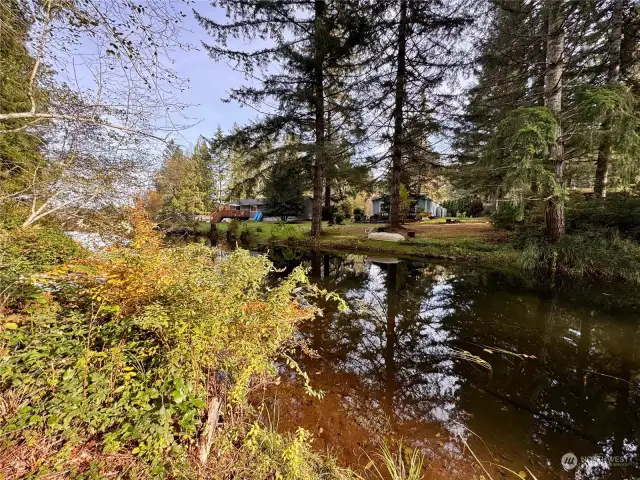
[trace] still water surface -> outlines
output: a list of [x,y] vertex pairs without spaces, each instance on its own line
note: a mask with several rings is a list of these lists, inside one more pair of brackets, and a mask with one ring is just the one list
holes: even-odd
[[[305,395],[299,381],[288,375],[271,393],[278,428],[286,430],[302,426],[314,433],[314,447],[332,452],[345,465],[363,468],[380,440],[388,437],[423,451],[428,465],[425,479],[517,478],[497,465],[519,472],[528,469],[539,479],[640,479],[640,469],[636,466],[639,430],[638,407],[638,313],[632,308],[608,308],[607,297],[615,294],[589,290],[546,295],[498,272],[467,266],[275,249],[270,254],[274,263],[287,272],[300,263],[308,264],[314,283],[341,294],[349,306],[348,312],[339,312],[335,303],[324,304],[323,316],[302,326],[302,334],[317,353],[317,359],[301,354],[299,359],[315,387],[326,392],[321,401]],[[566,471],[561,464],[562,455],[571,452],[578,458],[576,467]],[[474,461],[469,446],[487,470]]]

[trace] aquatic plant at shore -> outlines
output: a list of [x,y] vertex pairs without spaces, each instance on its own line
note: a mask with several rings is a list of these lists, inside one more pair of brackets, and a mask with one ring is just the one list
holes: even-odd
[[525,271],[533,272],[548,269],[550,264],[554,264],[558,274],[576,278],[602,278],[612,280],[622,280],[635,283],[640,283],[640,245],[630,240],[617,237],[607,238],[599,235],[583,234],[573,234],[564,236],[557,244],[550,244],[535,237],[527,239],[523,242],[525,245],[519,258],[519,265]]

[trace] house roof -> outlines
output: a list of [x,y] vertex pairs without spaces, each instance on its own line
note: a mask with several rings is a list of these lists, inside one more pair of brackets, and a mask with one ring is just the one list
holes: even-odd
[[251,206],[263,205],[264,201],[261,199],[255,199],[249,198],[251,199],[242,199],[230,202],[230,205]]
[[[432,201],[434,201],[425,195],[417,195],[416,198],[423,199],[427,199]],[[372,198],[372,202],[378,201],[382,199],[384,197],[382,196],[378,196],[374,198]]]

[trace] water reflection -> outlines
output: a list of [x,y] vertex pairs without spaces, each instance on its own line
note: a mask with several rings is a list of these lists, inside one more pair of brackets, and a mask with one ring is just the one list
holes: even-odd
[[[316,283],[343,295],[350,309],[340,314],[332,303],[323,305],[323,316],[303,327],[303,333],[320,358],[300,357],[314,384],[328,393],[322,402],[280,392],[281,423],[306,426],[317,433],[320,445],[331,449],[348,463],[362,463],[363,451],[386,434],[423,448],[432,466],[427,478],[470,478],[483,472],[475,472],[460,439],[465,439],[482,459],[520,471],[527,467],[539,478],[616,479],[640,478],[640,470],[633,465],[637,457],[637,313],[607,312],[551,294],[540,295],[495,272],[465,267],[347,255],[296,252],[292,249],[274,249],[269,253],[276,264],[287,271],[305,261]],[[574,452],[580,460],[576,469],[565,473],[559,460],[566,452]],[[451,354],[463,350],[490,362],[491,370]],[[595,455],[625,456],[627,465],[613,466]],[[486,464],[496,479],[500,468]]]

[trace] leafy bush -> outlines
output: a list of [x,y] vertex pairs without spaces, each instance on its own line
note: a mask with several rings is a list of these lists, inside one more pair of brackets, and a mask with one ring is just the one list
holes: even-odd
[[360,222],[364,220],[365,218],[365,213],[364,209],[360,208],[355,208],[353,211],[354,217],[354,221],[356,222]]
[[239,240],[241,232],[241,224],[239,220],[234,217],[228,224],[226,233],[226,237],[227,241],[231,243]]
[[453,217],[457,217],[459,213],[467,213],[471,206],[471,202],[470,198],[466,197],[461,197],[461,198],[449,200],[442,202],[442,206],[446,209],[449,216]]
[[352,212],[351,205],[347,202],[345,201],[338,206],[338,213],[341,213],[344,219],[350,219],[351,217]]
[[516,205],[510,202],[501,202],[498,210],[495,211],[492,215],[492,223],[497,229],[506,230],[515,230],[518,225],[518,217],[520,213],[520,208]]
[[310,432],[299,427],[295,434],[285,435],[280,434],[270,426],[266,427],[255,422],[244,436],[244,440],[239,456],[233,464],[231,472],[226,473],[225,478],[239,478],[251,480],[259,480],[270,478],[297,480],[319,479],[336,480],[346,480],[350,478],[357,478],[345,470],[339,468],[329,459],[314,452],[311,446],[312,437]]
[[478,217],[483,213],[484,209],[482,201],[479,197],[461,197],[456,199],[444,201],[442,205],[447,211],[448,216],[455,217]]
[[0,229],[7,229],[7,230],[19,228],[27,217],[29,216],[30,212],[27,206],[23,203],[15,201],[6,201],[0,202]]
[[592,199],[586,200],[581,196],[575,196],[569,199],[566,206],[566,215],[567,231],[572,232],[588,232],[596,230],[616,230],[624,237],[640,242],[640,198],[629,197],[619,194],[609,194],[607,198],[603,200]]
[[[218,424],[218,411],[211,408],[215,401],[222,402],[221,414],[245,402],[249,386],[258,379],[275,374],[274,358],[289,358],[297,322],[314,315],[314,307],[301,307],[296,297],[316,291],[309,286],[303,270],[297,269],[279,284],[265,290],[264,281],[274,268],[265,256],[252,256],[244,250],[233,251],[225,260],[215,260],[212,250],[196,243],[173,248],[161,248],[160,240],[143,219],[137,218],[134,238],[130,247],[116,247],[70,262],[38,278],[41,295],[29,309],[29,315],[14,315],[14,321],[5,323],[0,334],[0,349],[4,357],[0,367],[0,386],[4,398],[19,398],[3,415],[5,440],[16,446],[38,437],[73,446],[91,437],[105,453],[127,451],[150,466],[148,476],[159,475],[172,465],[177,468],[188,459],[187,450],[207,450],[206,426]],[[39,469],[49,468],[43,459]]]
[[242,228],[242,230],[240,234],[240,240],[243,245],[247,245],[251,244],[253,237],[251,230],[248,228],[248,224],[245,223]]
[[336,213],[334,217],[334,220],[335,224],[340,225],[344,225],[344,219],[345,219],[342,213]]
[[477,197],[471,201],[470,207],[469,205],[468,215],[471,217],[477,217],[481,215],[484,209],[484,207],[481,199]]
[[60,229],[54,227],[37,226],[27,229],[16,228],[8,230],[0,228],[0,293],[0,307],[19,304],[34,294],[36,290],[29,282],[31,275],[43,272],[52,267],[61,264],[85,253],[83,249]]

